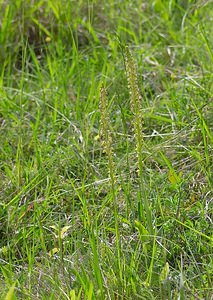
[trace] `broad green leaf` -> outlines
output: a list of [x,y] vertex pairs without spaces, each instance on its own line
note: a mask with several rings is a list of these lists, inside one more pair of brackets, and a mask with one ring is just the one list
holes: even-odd
[[139,221],[135,220],[135,226],[138,230],[140,234],[141,238],[141,239],[143,242],[147,242],[149,239],[149,233],[147,229],[146,229],[144,225],[142,225]]
[[70,300],[76,300],[75,290],[71,290],[70,293]]
[[10,288],[5,298],[5,300],[12,300],[16,299],[16,297],[14,293],[15,285],[17,283],[14,283]]

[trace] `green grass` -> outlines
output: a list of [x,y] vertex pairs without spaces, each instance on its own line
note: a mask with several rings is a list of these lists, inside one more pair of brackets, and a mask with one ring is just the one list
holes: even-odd
[[0,15],[0,233],[0,299],[165,299],[213,299],[213,201],[213,133],[213,88],[212,84],[213,50],[212,28],[213,8],[211,1],[117,1],[33,1],[2,1]]

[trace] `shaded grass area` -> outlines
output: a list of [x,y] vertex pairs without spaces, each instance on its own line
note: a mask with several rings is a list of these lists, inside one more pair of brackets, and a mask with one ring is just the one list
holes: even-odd
[[[212,286],[213,265],[212,256],[212,129],[213,125],[212,78],[212,2],[191,1],[146,1],[103,2],[67,1],[18,1],[1,4],[0,63],[0,184],[1,188],[0,197],[0,259],[1,263],[0,292],[4,296],[15,283],[13,299],[211,299],[213,295]],[[127,44],[133,57],[130,68],[136,65],[138,75],[129,82],[125,50]],[[136,84],[142,97],[139,106],[140,114],[132,106],[132,97]],[[101,85],[107,92],[100,107]],[[142,128],[142,136],[136,129]]]

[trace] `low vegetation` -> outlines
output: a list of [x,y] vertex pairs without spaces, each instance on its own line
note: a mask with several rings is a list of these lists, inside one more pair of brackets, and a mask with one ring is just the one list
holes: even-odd
[[213,200],[213,179],[212,175],[213,159],[213,88],[212,84],[213,50],[212,30],[213,8],[212,1],[129,1],[63,1],[42,0],[38,1],[7,1],[1,2],[0,19],[0,235],[0,293],[4,299],[163,299],[213,299]]

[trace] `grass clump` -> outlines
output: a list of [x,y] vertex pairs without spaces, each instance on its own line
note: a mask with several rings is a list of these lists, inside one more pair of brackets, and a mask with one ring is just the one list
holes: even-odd
[[212,3],[172,1],[133,1],[114,2],[56,1],[16,1],[5,1],[0,12],[1,19],[0,46],[0,263],[0,293],[3,299],[210,299],[213,294],[212,269],[212,145],[212,40],[211,33]]

